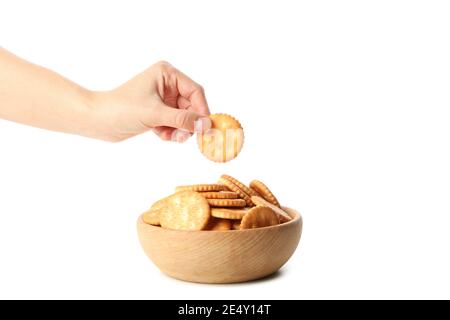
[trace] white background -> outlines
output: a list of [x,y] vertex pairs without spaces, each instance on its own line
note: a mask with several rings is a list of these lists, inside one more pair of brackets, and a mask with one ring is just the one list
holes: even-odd
[[[244,126],[246,137],[244,148],[238,159],[223,165],[210,162],[201,156],[193,139],[183,145],[162,142],[150,133],[116,145],[0,121],[0,298],[226,298],[450,298],[450,125],[450,4],[446,1],[56,1],[0,1],[0,45],[26,59],[44,65],[95,91],[113,88],[160,59],[168,60],[204,86],[212,112],[225,112],[236,116]],[[172,191],[174,185],[215,181],[224,172],[246,181],[257,177],[272,187],[282,203],[302,211],[305,224],[301,245],[280,274],[267,280],[237,285],[200,285],[181,282],[162,275],[143,253],[136,237],[135,220],[152,202]]]

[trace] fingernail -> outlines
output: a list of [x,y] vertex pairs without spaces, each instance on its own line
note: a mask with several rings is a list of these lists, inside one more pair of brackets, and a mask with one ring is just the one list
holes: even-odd
[[210,129],[212,125],[211,120],[209,117],[202,117],[195,121],[194,126],[195,133],[196,132],[204,132]]
[[174,131],[172,135],[172,139],[170,140],[175,141],[179,143],[182,143],[189,139],[191,135],[188,131],[185,131],[183,130],[178,129]]

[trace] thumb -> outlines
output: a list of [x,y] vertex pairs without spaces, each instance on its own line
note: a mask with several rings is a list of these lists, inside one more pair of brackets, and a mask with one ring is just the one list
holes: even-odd
[[211,123],[210,118],[206,116],[187,109],[180,109],[167,106],[164,105],[159,111],[160,111],[158,116],[159,120],[157,126],[166,126],[185,130],[190,132],[194,132],[197,128],[201,128],[200,131],[205,131],[211,128]]

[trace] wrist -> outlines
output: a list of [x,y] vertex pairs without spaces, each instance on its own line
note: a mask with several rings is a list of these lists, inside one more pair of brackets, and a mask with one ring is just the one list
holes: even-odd
[[86,124],[81,134],[88,137],[111,142],[120,141],[112,134],[113,128],[112,114],[108,112],[109,107],[111,98],[109,97],[112,93],[108,91],[93,91],[87,90],[84,94],[84,102],[86,113]]

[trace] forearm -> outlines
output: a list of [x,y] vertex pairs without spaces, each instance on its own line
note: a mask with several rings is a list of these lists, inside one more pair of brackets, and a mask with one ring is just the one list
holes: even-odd
[[95,127],[92,104],[93,98],[92,93],[59,75],[45,68],[27,62],[0,48],[0,118],[21,123],[46,129],[94,137],[98,133],[92,132]]

